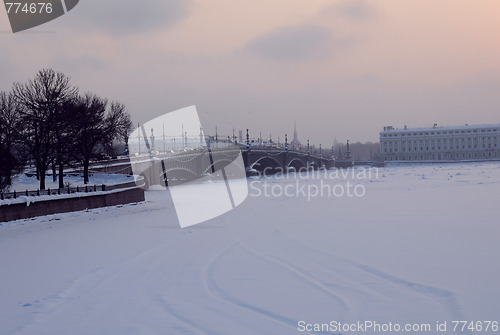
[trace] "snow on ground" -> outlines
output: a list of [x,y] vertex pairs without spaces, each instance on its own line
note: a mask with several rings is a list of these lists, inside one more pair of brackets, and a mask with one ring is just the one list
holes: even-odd
[[[0,224],[0,334],[121,334],[303,334],[298,329],[298,322],[315,323],[371,321],[379,322],[432,324],[444,320],[500,321],[500,260],[499,225],[500,163],[471,163],[437,165],[391,166],[379,169],[378,178],[349,180],[364,187],[367,193],[363,197],[305,196],[264,196],[265,189],[297,185],[298,179],[263,178],[251,180],[250,197],[234,210],[210,221],[185,229],[180,229],[167,191],[147,191],[145,203],[66,214]],[[312,190],[345,183],[344,179],[329,178],[301,179],[298,183]],[[314,332],[309,334],[385,334],[389,332]]]
[[[133,181],[133,177],[132,176],[117,174],[91,174],[89,178],[89,185],[111,185]],[[20,174],[14,181],[12,186],[8,192],[14,192],[14,190],[20,192],[27,190],[31,191],[39,189],[39,182],[35,176],[29,177],[24,174]],[[65,186],[70,185],[70,187],[85,186],[82,175],[66,175],[64,179]],[[52,176],[46,176],[46,188],[57,189],[59,184],[57,179],[54,183]]]

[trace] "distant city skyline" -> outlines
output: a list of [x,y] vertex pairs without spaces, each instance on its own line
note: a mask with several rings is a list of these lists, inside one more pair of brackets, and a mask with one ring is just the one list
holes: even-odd
[[51,68],[65,73],[82,92],[90,91],[125,104],[132,115],[135,125],[180,108],[196,105],[206,134],[214,134],[216,125],[220,133],[228,135],[248,128],[252,137],[284,138],[286,132],[292,140],[295,120],[299,139],[304,144],[308,137],[313,144],[330,147],[336,138],[339,143],[376,141],[384,126],[430,127],[435,123],[445,126],[500,123],[500,105],[500,19],[500,3],[496,0],[418,0],[317,0],[313,2],[282,0],[270,0],[265,2],[217,0],[206,2],[199,0],[177,0],[140,2],[129,0],[109,1],[85,0],[63,17],[28,31],[12,35],[5,9],[0,9],[0,90],[9,90],[14,82],[26,82],[42,68]]

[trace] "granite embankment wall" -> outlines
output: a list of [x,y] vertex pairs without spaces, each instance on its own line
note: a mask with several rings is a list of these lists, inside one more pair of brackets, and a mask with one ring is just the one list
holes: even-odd
[[140,188],[136,187],[134,183],[121,184],[123,185],[107,186],[108,191],[87,193],[79,193],[69,197],[65,196],[22,197],[11,203],[5,203],[0,206],[0,222],[5,222],[13,220],[24,219],[51,214],[72,212],[96,208],[141,202],[145,200],[144,190]]

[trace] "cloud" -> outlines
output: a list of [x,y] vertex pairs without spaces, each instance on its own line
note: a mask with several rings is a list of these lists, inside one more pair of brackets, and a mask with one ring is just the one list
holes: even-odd
[[97,32],[118,36],[144,33],[156,29],[168,28],[172,26],[189,15],[189,8],[192,0],[151,0],[147,1],[127,0],[113,1],[91,0],[85,1],[80,1],[79,5],[72,11],[70,15],[74,15],[73,19],[77,27],[86,31],[99,31]]
[[342,0],[336,7],[337,12],[343,17],[359,21],[365,21],[369,20],[373,18],[377,15],[377,10],[374,5],[370,3],[366,0]]
[[303,25],[276,29],[271,33],[256,38],[248,43],[243,49],[247,52],[259,55],[265,58],[276,61],[303,61],[319,59],[327,57],[331,55],[335,48],[344,47],[353,41],[349,39],[339,39],[334,36],[328,28],[314,25]]

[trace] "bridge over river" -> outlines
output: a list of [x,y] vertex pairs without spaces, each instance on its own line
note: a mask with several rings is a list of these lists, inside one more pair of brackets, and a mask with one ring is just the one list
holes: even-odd
[[[346,167],[346,162],[338,162],[332,157],[324,157],[321,151],[312,153],[308,150],[267,145],[245,144],[223,141],[213,142],[207,141],[207,146],[174,151],[158,152],[160,151],[138,154],[129,158],[91,166],[91,170],[97,172],[132,174],[138,174],[144,177],[146,185],[170,185],[184,182],[213,174],[225,168],[226,177],[262,174],[271,174],[281,172],[300,171]],[[239,160],[243,164],[230,164]],[[347,162],[347,165],[352,165],[352,162]]]

